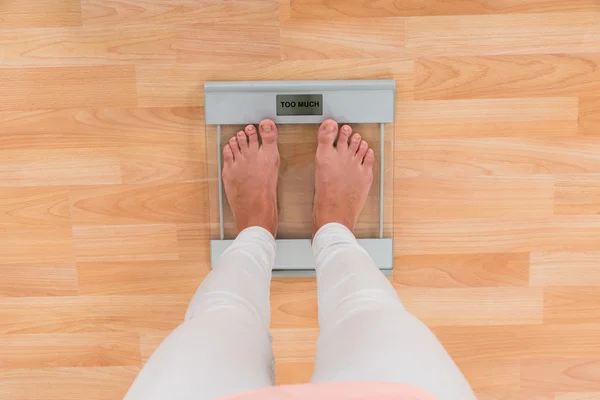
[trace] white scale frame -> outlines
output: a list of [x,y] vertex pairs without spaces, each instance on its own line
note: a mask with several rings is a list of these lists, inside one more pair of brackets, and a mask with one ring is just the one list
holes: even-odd
[[[216,125],[217,145],[218,182],[219,222],[220,226],[219,239],[210,241],[211,261],[211,268],[217,267],[221,255],[233,241],[224,239],[223,204],[224,200],[221,173],[222,168],[221,129],[222,125],[255,123],[269,117],[277,124],[318,124],[329,118],[346,123],[377,123],[380,127],[380,147],[379,219],[379,238],[358,239],[358,243],[369,253],[378,268],[386,275],[390,275],[393,268],[393,238],[384,238],[384,169],[385,123],[394,123],[395,97],[395,80],[335,80],[333,81],[268,81],[206,82],[204,85],[205,125]],[[310,276],[315,274],[315,265],[310,239],[277,239],[277,251],[273,276]],[[277,115],[277,95],[322,95],[322,115]]]

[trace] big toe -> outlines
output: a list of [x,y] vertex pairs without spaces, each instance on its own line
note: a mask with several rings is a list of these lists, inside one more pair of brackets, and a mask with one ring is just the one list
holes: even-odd
[[329,119],[323,122],[319,128],[318,133],[318,140],[319,144],[329,145],[333,146],[333,145],[338,134],[338,125],[336,121]]
[[272,145],[277,143],[278,132],[277,127],[273,121],[269,119],[264,119],[266,120],[261,121],[259,126],[260,131],[260,135],[262,140],[263,145]]

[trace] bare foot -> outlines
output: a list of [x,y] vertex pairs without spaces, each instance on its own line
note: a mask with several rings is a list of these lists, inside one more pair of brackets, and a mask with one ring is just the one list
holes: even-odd
[[[373,179],[374,150],[370,149],[366,141],[362,140],[358,133],[353,134],[351,126],[344,125],[338,134],[338,124],[333,120],[325,120],[318,130],[318,144],[315,163],[315,193],[313,209],[313,236],[324,225],[331,222],[341,223],[353,232],[357,219],[365,204]],[[335,148],[333,142],[338,139]]]
[[270,120],[262,120],[259,127],[262,144],[259,144],[257,129],[253,125],[249,125],[230,140],[223,150],[224,167],[222,172],[225,191],[227,198],[235,219],[238,232],[252,226],[259,226],[265,228],[275,236],[277,228],[278,218],[276,197],[277,193],[277,182],[280,159],[277,144],[278,131],[274,122]]

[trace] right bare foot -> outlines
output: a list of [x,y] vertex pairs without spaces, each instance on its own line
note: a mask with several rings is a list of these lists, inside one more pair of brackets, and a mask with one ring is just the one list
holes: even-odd
[[[360,135],[352,132],[352,128],[345,124],[338,133],[338,123],[333,120],[325,120],[318,130],[318,144],[315,163],[315,192],[313,210],[313,236],[325,224],[335,222],[343,224],[353,233],[357,219],[365,204],[373,179],[374,151],[370,149],[367,142],[361,139]],[[337,146],[333,146],[337,137]]]

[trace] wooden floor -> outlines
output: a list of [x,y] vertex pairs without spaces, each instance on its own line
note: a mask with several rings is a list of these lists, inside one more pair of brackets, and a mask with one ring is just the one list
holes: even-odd
[[[599,0],[116,0],[4,0],[0,10],[0,398],[15,400],[120,400],[144,362],[165,335],[181,321],[189,299],[208,271],[208,196],[202,84],[207,80],[294,79],[396,79],[398,92],[395,138],[395,285],[407,308],[429,324],[466,374],[481,400],[600,400],[600,4]],[[275,280],[272,286],[272,324],[280,383],[306,382],[311,374],[317,328],[316,285],[313,279]]]

